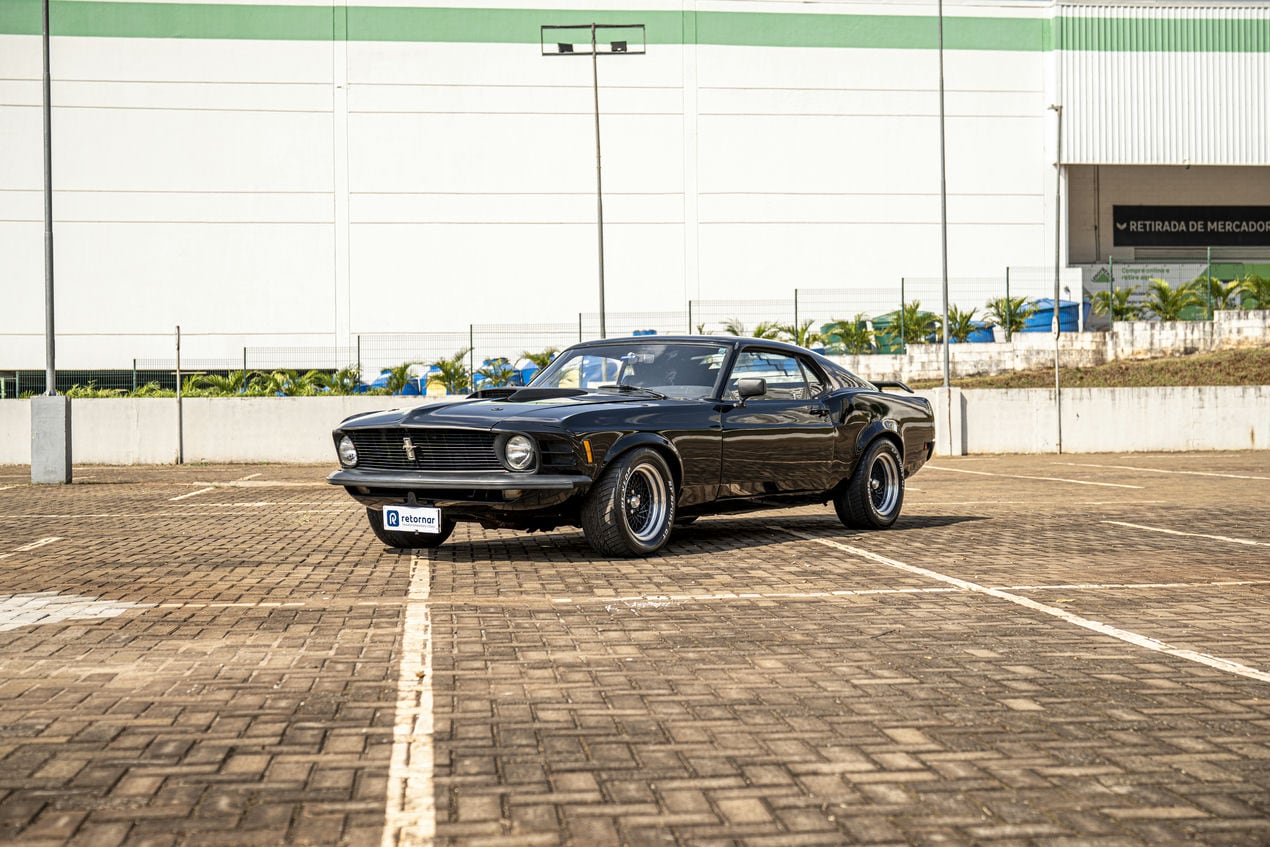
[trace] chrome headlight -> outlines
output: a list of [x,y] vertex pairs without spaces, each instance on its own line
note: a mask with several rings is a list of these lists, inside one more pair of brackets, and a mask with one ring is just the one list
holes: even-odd
[[520,471],[527,470],[533,467],[536,457],[536,450],[533,440],[523,435],[513,435],[505,441],[503,449],[505,460],[510,468]]
[[344,435],[339,442],[337,450],[341,464],[348,466],[356,466],[358,459],[358,455],[356,447],[352,440],[349,436]]

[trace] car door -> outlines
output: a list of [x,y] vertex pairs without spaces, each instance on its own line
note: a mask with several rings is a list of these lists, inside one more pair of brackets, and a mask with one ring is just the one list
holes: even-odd
[[[825,490],[835,450],[835,429],[823,397],[826,387],[816,370],[794,353],[759,347],[746,347],[738,353],[724,387],[723,438],[720,497],[735,497]],[[767,394],[749,399],[742,406],[737,392],[737,380],[748,377],[767,380]]]

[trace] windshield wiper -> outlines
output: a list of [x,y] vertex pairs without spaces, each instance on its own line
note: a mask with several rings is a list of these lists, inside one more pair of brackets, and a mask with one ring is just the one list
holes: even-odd
[[657,399],[667,399],[667,395],[661,393],[644,387],[621,383],[623,384],[610,384],[597,386],[598,389],[605,390],[615,390],[624,393],[630,393],[637,392],[642,393]]

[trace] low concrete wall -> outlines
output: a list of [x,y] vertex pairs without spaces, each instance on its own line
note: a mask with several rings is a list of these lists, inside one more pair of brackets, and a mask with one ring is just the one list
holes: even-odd
[[[1270,386],[1233,387],[1064,389],[1062,393],[1062,444],[1064,452],[1090,452],[1270,449]],[[335,462],[330,432],[345,418],[355,413],[436,402],[425,398],[361,397],[321,398],[190,398],[183,401],[185,458],[187,462]],[[1055,452],[1058,430],[1053,389],[965,390],[923,390],[936,406],[937,449],[940,454]],[[177,456],[177,413],[174,399],[85,399],[72,401],[73,462],[79,464],[174,464]],[[31,413],[29,400],[0,400],[0,464],[29,464],[31,455]]]
[[[1114,322],[1111,332],[1063,333],[1060,339],[1060,359],[1065,367],[1090,367],[1119,359],[1163,357],[1232,348],[1270,346],[1270,311],[1217,311],[1212,321],[1161,322],[1157,321]],[[1055,343],[1051,332],[1015,333],[1009,341],[949,345],[950,372],[954,378],[989,375],[1053,366]],[[911,346],[905,355],[861,355],[829,357],[866,379],[914,381],[943,379],[943,344],[922,344]]]
[[[1068,453],[1233,450],[1270,450],[1270,386],[1236,386],[1232,387],[1077,388],[1062,389],[1062,451]],[[954,455],[993,453],[1047,453],[1056,451],[1060,435],[1054,389],[966,390],[952,388],[947,403],[942,388],[923,391],[936,407],[937,452]]]

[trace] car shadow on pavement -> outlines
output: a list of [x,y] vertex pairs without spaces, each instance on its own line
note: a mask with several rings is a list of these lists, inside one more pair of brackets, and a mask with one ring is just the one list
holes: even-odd
[[[782,530],[794,530],[828,536],[871,537],[876,532],[846,529],[833,515],[784,515],[778,517],[756,515],[705,519],[687,526],[676,527],[668,545],[649,559],[686,555],[749,550],[787,543],[799,539]],[[609,561],[592,550],[580,530],[560,530],[547,533],[527,533],[512,531],[491,537],[457,538],[434,550],[420,552],[439,562],[470,563],[476,561],[550,562]],[[886,534],[950,526],[966,522],[987,520],[987,517],[966,515],[903,516]]]

